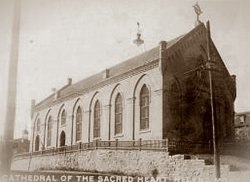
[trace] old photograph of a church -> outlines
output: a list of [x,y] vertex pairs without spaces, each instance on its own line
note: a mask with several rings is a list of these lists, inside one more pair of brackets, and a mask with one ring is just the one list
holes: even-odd
[[[51,95],[38,103],[32,102],[32,129],[30,147],[33,159],[26,158],[26,164],[30,170],[45,169],[75,169],[96,170],[105,172],[112,171],[127,171],[122,168],[124,162],[128,166],[132,165],[135,158],[139,163],[127,170],[130,174],[143,163],[153,165],[161,175],[165,175],[166,167],[158,168],[167,165],[166,151],[178,154],[178,147],[171,151],[170,142],[189,142],[194,143],[193,148],[189,152],[199,153],[205,151],[212,153],[213,132],[211,118],[210,92],[208,71],[213,69],[213,85],[217,88],[213,91],[215,100],[214,107],[216,122],[217,137],[221,142],[231,140],[233,136],[234,103],[235,95],[235,76],[231,76],[227,70],[214,44],[207,39],[208,29],[203,22],[186,34],[169,41],[161,41],[156,47],[122,63],[106,69],[101,72],[73,84],[71,79],[61,88],[55,89]],[[214,67],[208,67],[207,46],[209,42]],[[137,169],[140,174],[150,175],[154,169]],[[106,166],[105,160],[116,160],[116,164],[109,164],[110,168]],[[13,162],[17,166],[23,163],[18,160]],[[139,159],[150,155],[151,160]],[[163,164],[157,160],[160,155],[163,159]],[[142,150],[149,151],[146,153],[137,153]],[[93,149],[98,154],[91,154]],[[40,160],[50,160],[50,164],[45,161]],[[118,164],[118,160],[125,160]],[[79,152],[83,154],[74,154]]]
[[[125,41],[105,26],[115,19],[117,24],[128,23],[129,18],[137,14],[133,10],[129,10],[128,20],[111,8],[110,3],[104,4],[98,1],[93,3],[81,2],[69,3],[59,1],[51,6],[59,7],[57,11],[65,25],[81,14],[81,8],[85,7],[86,14],[100,18],[93,9],[102,13],[104,18],[98,22],[92,22],[83,16],[72,27],[57,34],[66,34],[59,39],[65,40],[65,45],[53,37],[52,30],[59,31],[50,25],[44,30],[32,37],[24,33],[36,28],[27,25],[32,22],[25,13],[30,14],[37,8],[43,10],[47,5],[32,3],[27,0],[18,0],[19,6],[14,0],[15,8],[23,9],[14,19],[12,34],[11,53],[17,55],[12,57],[12,67],[15,60],[20,62],[38,54],[42,57],[35,60],[39,66],[33,69],[39,73],[39,69],[47,66],[48,75],[44,71],[41,76],[29,75],[31,81],[44,76],[45,84],[32,88],[36,92],[43,92],[50,80],[66,76],[67,70],[73,69],[72,65],[80,63],[78,72],[83,74],[76,82],[69,74],[63,84],[55,84],[52,90],[38,99],[31,97],[30,121],[22,122],[25,126],[22,139],[13,139],[15,118],[6,119],[4,127],[4,134],[1,140],[1,169],[8,168],[0,179],[12,181],[7,175],[10,170],[14,174],[30,174],[33,181],[40,180],[34,176],[38,174],[74,175],[78,174],[107,176],[108,182],[113,182],[109,176],[131,176],[135,181],[141,177],[152,177],[152,182],[171,181],[233,181],[238,178],[239,172],[244,171],[241,175],[250,175],[249,141],[235,136],[235,118],[236,114],[235,107],[238,91],[237,75],[228,68],[228,64],[220,52],[227,48],[219,48],[213,38],[219,27],[214,28],[212,20],[201,18],[203,11],[198,2],[191,3],[192,15],[192,24],[185,33],[177,34],[172,33],[172,39],[164,38],[164,34],[154,37],[154,43],[147,48],[147,31],[143,25],[143,20],[134,20],[133,38],[130,44],[131,48],[121,50]],[[102,53],[100,49],[106,46],[117,51],[122,55],[129,55],[123,61],[104,64],[107,59]],[[13,85],[8,87],[7,113],[15,115],[15,107],[20,109],[21,105],[11,105],[16,102],[10,98],[16,97]],[[94,61],[92,57],[100,59],[95,65],[103,68],[84,76]],[[74,39],[74,35],[80,35],[78,24],[86,25],[82,40]],[[153,14],[151,22],[166,23],[169,27],[176,26],[176,30],[182,26],[171,22],[153,19]],[[237,135],[241,132],[241,128],[248,128],[242,121],[248,117],[241,116],[237,127]],[[85,55],[89,59],[83,59],[76,63],[72,62],[74,54]],[[15,84],[26,76],[20,76],[19,80],[10,75],[8,85]],[[159,27],[145,27],[156,32],[167,32],[167,30]],[[145,2],[145,14],[150,12],[147,8],[155,8],[151,2]],[[38,64],[39,60],[46,59],[53,60],[54,67],[49,68],[49,61]],[[107,51],[110,58],[116,59],[120,56]],[[114,37],[110,42],[106,42],[105,33]],[[180,10],[172,19],[179,20],[177,15],[185,16]],[[53,22],[55,15],[51,14],[51,22],[60,27],[59,22]],[[125,33],[126,26],[120,25],[119,31]],[[25,71],[21,66],[18,73],[25,75]],[[123,7],[132,6],[133,3],[123,3]],[[119,5],[111,0],[114,7],[119,9]],[[93,46],[98,38],[101,45]],[[18,44],[29,47],[18,49]],[[110,18],[110,22],[104,22],[106,16]],[[97,35],[102,28],[107,31]],[[79,49],[79,42],[83,43],[83,48]],[[177,3],[179,8],[183,9],[181,3]],[[59,61],[65,58],[71,61]],[[72,51],[72,56],[65,53]],[[126,182],[120,181],[117,177],[115,182]],[[47,43],[47,38],[53,46]],[[31,52],[25,54],[25,49]],[[85,48],[86,52],[79,54]],[[49,16],[40,12],[44,17]],[[57,181],[63,180],[59,176]],[[26,46],[25,39],[29,40]],[[43,20],[42,15],[38,21]],[[11,73],[15,69],[9,69]],[[130,53],[133,48],[134,54]],[[44,35],[43,39],[38,37]],[[59,49],[64,46],[64,50]],[[146,180],[140,182],[150,182]]]
[[[32,108],[32,135],[31,150],[34,151],[55,147],[70,146],[80,142],[84,143],[91,142],[95,140],[137,140],[141,138],[143,140],[159,140],[169,138],[202,141],[212,141],[212,131],[210,121],[209,123],[211,113],[209,83],[206,65],[208,61],[207,59],[206,34],[207,30],[204,24],[202,23],[188,33],[168,42],[163,41],[156,47],[137,56],[112,67],[74,84],[70,78],[67,83],[63,87],[56,90],[48,97],[38,103],[33,103]],[[215,116],[219,117],[218,129],[222,139],[231,139],[233,132],[233,104],[235,97],[235,78],[229,74],[215,47],[211,42],[211,52],[215,63],[219,70],[213,74],[214,79],[213,83],[217,89],[214,92],[214,97],[216,97],[215,110],[220,113]]]

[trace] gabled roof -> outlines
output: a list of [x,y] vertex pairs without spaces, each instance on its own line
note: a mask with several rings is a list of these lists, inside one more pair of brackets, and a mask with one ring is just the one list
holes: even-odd
[[[160,55],[159,45],[139,55],[134,57],[114,66],[107,69],[109,72],[109,78],[115,77],[122,74],[134,69],[152,62],[158,60]],[[71,94],[74,93],[80,93],[85,89],[91,88],[93,86],[106,80],[103,76],[105,70],[100,72],[82,80],[76,83],[63,88],[63,89],[58,90],[60,91],[60,96],[61,98],[66,97]],[[188,33],[180,36],[172,40],[167,42],[167,49],[168,49],[174,45],[187,35],[192,34],[193,31],[200,26],[197,26],[197,27],[193,29]],[[54,99],[54,94],[53,94],[36,104],[35,108],[38,107],[45,105],[49,105],[53,103]],[[200,25],[204,27],[204,23]]]
[[[159,46],[156,47],[151,49],[135,57],[129,59],[121,63],[107,69],[108,71],[109,69],[109,78],[117,76],[122,74],[128,71],[147,64],[155,60],[159,59]],[[103,81],[106,78],[103,78],[104,71],[102,71],[78,82],[69,87],[64,90],[61,91],[60,96],[64,95],[73,91],[77,91],[89,88],[94,85]],[[180,36],[180,37],[174,39],[169,42],[167,46],[168,48],[175,44],[178,40],[184,36]]]

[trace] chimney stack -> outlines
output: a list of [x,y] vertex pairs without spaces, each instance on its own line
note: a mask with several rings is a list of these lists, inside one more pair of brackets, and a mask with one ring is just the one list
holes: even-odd
[[160,50],[165,50],[167,47],[167,42],[166,41],[162,41],[158,44],[160,45]]
[[54,97],[54,101],[55,100],[57,99],[59,95],[57,89],[56,88],[52,88],[53,93]]
[[110,74],[110,70],[108,69],[106,69],[103,74],[103,78],[109,78]]
[[72,78],[68,78],[67,81],[68,79],[68,85],[72,85]]
[[159,44],[159,58],[160,64],[159,68],[161,72],[162,75],[164,70],[165,70],[166,62],[166,58],[167,42],[165,41],[160,41]]

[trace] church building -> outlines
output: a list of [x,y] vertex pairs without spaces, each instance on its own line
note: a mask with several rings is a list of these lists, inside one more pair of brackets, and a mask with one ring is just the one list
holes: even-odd
[[[210,97],[212,83],[213,100],[216,131],[216,136],[222,140],[232,139],[234,135],[234,102],[236,95],[235,75],[231,76],[227,69],[214,44],[208,35],[209,30],[202,22],[189,32],[170,41],[161,41],[158,46],[139,55],[91,76],[73,84],[71,78],[63,88],[56,89],[50,96],[37,103],[32,102],[32,126],[30,148],[30,152],[65,146],[70,146],[80,143],[88,143],[96,140],[109,141],[119,140],[120,141],[172,139],[194,141],[207,141],[212,140],[211,102]],[[209,49],[212,66],[208,66],[209,61],[208,56]],[[212,80],[207,72],[211,71]]]

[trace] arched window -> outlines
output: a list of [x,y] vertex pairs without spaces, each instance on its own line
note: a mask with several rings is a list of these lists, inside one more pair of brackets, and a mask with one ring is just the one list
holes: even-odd
[[77,109],[76,116],[76,141],[77,141],[81,140],[82,130],[82,111],[80,107],[80,105]]
[[121,93],[118,93],[115,100],[115,135],[118,134],[122,133],[122,121],[123,113],[122,102],[122,98],[120,94]]
[[65,125],[66,123],[66,114],[65,110],[63,110],[61,116],[61,125]]
[[60,135],[60,147],[65,146],[65,144],[66,136],[64,131],[62,131]]
[[47,146],[51,146],[52,131],[53,124],[52,120],[53,122],[51,115],[48,120],[47,133]]
[[40,119],[38,119],[36,125],[36,131],[39,132],[40,130]]
[[93,137],[95,138],[100,137],[100,104],[98,100],[97,100],[94,107],[94,124],[93,129],[94,129],[93,133]]
[[40,141],[39,136],[38,134],[35,139],[35,151],[38,151],[39,149],[39,145]]
[[150,128],[149,127],[149,91],[146,85],[143,85],[143,86],[140,92],[140,128],[141,130],[146,129]]

